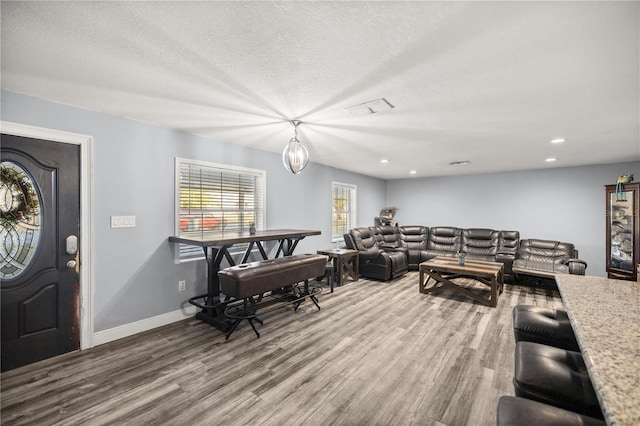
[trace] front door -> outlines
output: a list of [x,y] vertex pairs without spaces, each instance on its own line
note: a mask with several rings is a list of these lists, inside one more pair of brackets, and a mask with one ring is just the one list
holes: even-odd
[[80,178],[79,174],[80,147],[76,145],[1,134],[0,229],[1,371],[5,371],[78,349],[79,345],[79,276]]

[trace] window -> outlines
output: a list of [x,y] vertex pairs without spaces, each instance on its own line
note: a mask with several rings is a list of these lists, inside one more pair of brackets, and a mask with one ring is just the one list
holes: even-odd
[[[257,229],[262,229],[265,222],[264,198],[266,175],[265,171],[176,158],[176,234],[182,236],[197,235],[227,231],[237,232],[249,230],[250,225],[254,224]],[[194,246],[180,245],[180,260],[204,257],[202,249]]]
[[353,226],[356,220],[356,186],[342,183],[332,182],[332,242],[343,240],[343,234],[347,233]]

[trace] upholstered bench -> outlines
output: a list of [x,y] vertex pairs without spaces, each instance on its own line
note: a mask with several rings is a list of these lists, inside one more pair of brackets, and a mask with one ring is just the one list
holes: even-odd
[[533,342],[520,341],[516,343],[515,362],[515,375],[513,381],[516,396],[527,398],[575,412],[602,419],[603,417],[597,398],[583,359],[580,352],[566,350]]
[[572,351],[580,351],[578,343],[572,328],[566,311],[542,307],[527,305],[518,305],[513,308],[513,324],[514,334],[516,342],[521,341],[529,341],[553,346]]
[[512,426],[516,425],[521,426],[566,426],[570,425],[577,426],[604,426],[607,424],[602,420],[598,419],[528,399],[510,396],[502,396],[499,400],[497,412],[497,426]]
[[255,321],[263,323],[256,315],[256,311],[267,304],[261,304],[263,294],[304,281],[304,288],[292,297],[286,298],[281,298],[277,300],[293,303],[296,309],[306,297],[310,298],[319,310],[317,298],[309,289],[308,281],[324,274],[327,262],[326,256],[314,254],[299,254],[278,258],[248,263],[229,267],[218,272],[221,292],[225,295],[224,302],[229,302],[233,299],[242,301],[242,305],[230,304],[225,310],[225,315],[234,321],[226,335],[227,340],[242,320],[247,320],[258,337],[260,336],[253,323]]

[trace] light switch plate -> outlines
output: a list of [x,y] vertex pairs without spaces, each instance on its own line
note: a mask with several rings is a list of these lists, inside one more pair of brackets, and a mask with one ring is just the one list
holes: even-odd
[[134,216],[111,216],[111,228],[116,228],[135,227],[136,225],[136,217]]

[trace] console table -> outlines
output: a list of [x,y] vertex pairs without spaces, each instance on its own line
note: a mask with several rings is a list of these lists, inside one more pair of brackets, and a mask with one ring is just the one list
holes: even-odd
[[625,426],[640,425],[640,283],[630,281],[566,274],[558,274],[555,278],[565,307],[567,311],[592,382],[606,421],[608,425]]
[[278,248],[273,258],[292,255],[300,240],[308,236],[321,235],[321,231],[313,230],[281,229],[257,231],[254,235],[247,232],[227,232],[182,234],[181,236],[172,236],[168,238],[170,242],[197,246],[203,249],[208,266],[207,281],[207,294],[195,296],[189,299],[189,303],[201,309],[196,315],[197,318],[214,326],[225,333],[233,324],[224,316],[224,310],[227,304],[220,301],[220,289],[218,273],[222,262],[225,258],[231,267],[236,265],[228,249],[236,244],[249,243],[240,262],[246,263],[254,247],[257,248],[263,260],[267,261],[268,257],[262,243],[269,241],[278,241]]

